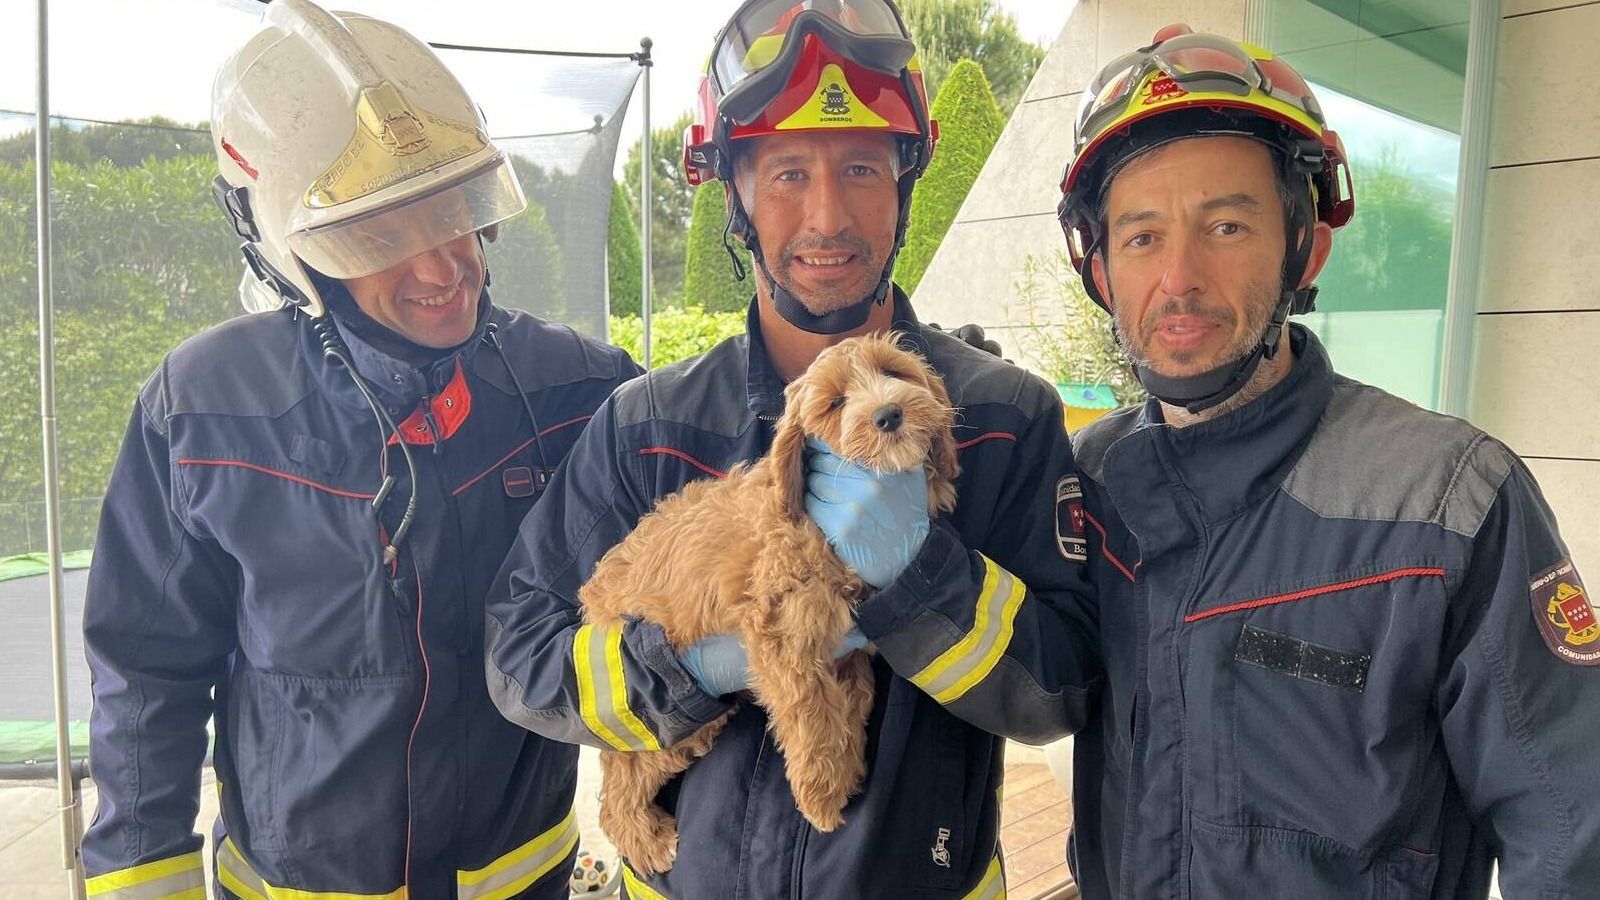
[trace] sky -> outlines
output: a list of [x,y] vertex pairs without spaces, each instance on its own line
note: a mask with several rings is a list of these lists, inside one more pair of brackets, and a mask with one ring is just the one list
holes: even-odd
[[[161,115],[185,122],[208,118],[211,80],[220,62],[256,29],[260,6],[251,0],[50,0],[51,110],[54,115],[115,120]],[[690,108],[711,40],[740,0],[590,0],[574,3],[526,0],[345,0],[329,4],[381,16],[432,42],[540,49],[635,53],[643,36],[653,39],[652,114],[658,128]],[[35,104],[35,0],[0,0],[0,110],[33,112]],[[495,133],[527,133],[541,112],[528,100],[525,86],[551,83],[544,73],[492,74],[458,72],[487,111]],[[1062,29],[1075,0],[998,0],[998,5],[1014,16],[1023,35],[1048,47]],[[624,142],[635,141],[639,132],[638,102],[624,125]],[[0,134],[30,124],[14,118],[0,122]],[[492,88],[475,85],[484,77],[494,81]]]

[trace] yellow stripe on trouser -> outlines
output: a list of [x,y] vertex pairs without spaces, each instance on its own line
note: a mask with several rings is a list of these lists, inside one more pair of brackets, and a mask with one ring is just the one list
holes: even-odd
[[481,869],[458,873],[458,900],[503,900],[522,891],[543,877],[565,860],[576,848],[579,838],[574,811],[569,811],[562,822]]
[[199,851],[111,872],[90,878],[86,882],[88,896],[100,900],[204,900],[205,890],[202,856]]
[[[579,837],[574,810],[570,810],[561,822],[481,869],[457,872],[459,899],[464,900],[503,900],[520,892],[552,871],[574,851]],[[230,839],[225,839],[217,854],[218,876],[223,886],[246,900],[402,900],[409,895],[403,886],[385,894],[362,894],[312,891],[274,886],[266,883],[248,864]],[[203,900],[203,892],[195,896]]]
[[982,557],[985,567],[985,576],[977,601],[973,629],[914,676],[912,681],[939,702],[948,704],[962,697],[991,673],[1008,647],[1014,631],[1014,620],[1026,593],[1026,587],[1021,581],[986,557]]
[[225,838],[216,853],[217,877],[223,886],[245,900],[402,900],[408,896],[404,886],[384,894],[363,894],[340,892],[321,892],[281,887],[268,884],[251,868],[230,838]]
[[626,751],[659,750],[661,744],[629,707],[621,652],[622,632],[618,627],[583,625],[576,632],[573,647],[573,664],[578,684],[580,712],[585,723],[594,734],[613,748]]
[[[1003,868],[1000,856],[996,855],[991,861],[978,885],[960,900],[1005,900],[1006,892]],[[624,863],[622,871],[627,900],[669,900],[666,896],[651,888]]]

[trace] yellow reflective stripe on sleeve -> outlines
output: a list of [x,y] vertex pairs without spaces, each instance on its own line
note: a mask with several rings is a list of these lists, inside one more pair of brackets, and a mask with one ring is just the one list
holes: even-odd
[[216,855],[217,876],[222,885],[245,900],[406,900],[407,892],[404,886],[384,894],[364,894],[341,892],[322,892],[275,886],[267,883],[251,868],[230,838],[225,838]]
[[991,861],[983,877],[976,888],[963,897],[962,900],[1006,900],[1006,891],[1004,873],[1001,859],[998,853]]
[[1026,585],[985,556],[980,556],[985,566],[985,575],[977,601],[976,613],[972,630],[936,658],[911,680],[939,702],[947,704],[958,700],[990,674],[1008,647],[1013,634],[1015,617],[1026,594]]
[[578,684],[580,713],[585,723],[595,735],[618,751],[661,750],[659,741],[629,707],[621,652],[622,628],[587,624],[580,627],[574,636],[573,663]]
[[561,822],[481,869],[458,872],[458,900],[504,900],[524,890],[547,874],[566,859],[575,849],[580,839],[574,810],[570,810]]
[[89,897],[104,900],[204,900],[205,891],[202,855],[198,850],[190,853],[115,871],[87,879],[86,886]]
[[627,900],[670,900],[667,897],[649,886],[624,862],[622,869],[623,879]]

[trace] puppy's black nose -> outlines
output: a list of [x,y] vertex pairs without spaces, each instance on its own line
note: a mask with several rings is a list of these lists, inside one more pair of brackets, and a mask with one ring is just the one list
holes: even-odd
[[903,411],[901,405],[890,403],[879,408],[873,413],[872,420],[875,427],[884,432],[895,432],[903,422]]

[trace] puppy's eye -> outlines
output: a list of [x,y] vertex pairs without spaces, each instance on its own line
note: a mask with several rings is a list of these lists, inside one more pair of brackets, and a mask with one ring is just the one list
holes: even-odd
[[891,368],[884,368],[882,374],[890,379],[901,380],[906,380],[906,376],[901,372]]
[[831,411],[835,411],[843,407],[846,401],[846,397],[841,395],[836,397],[829,403],[828,410]]

